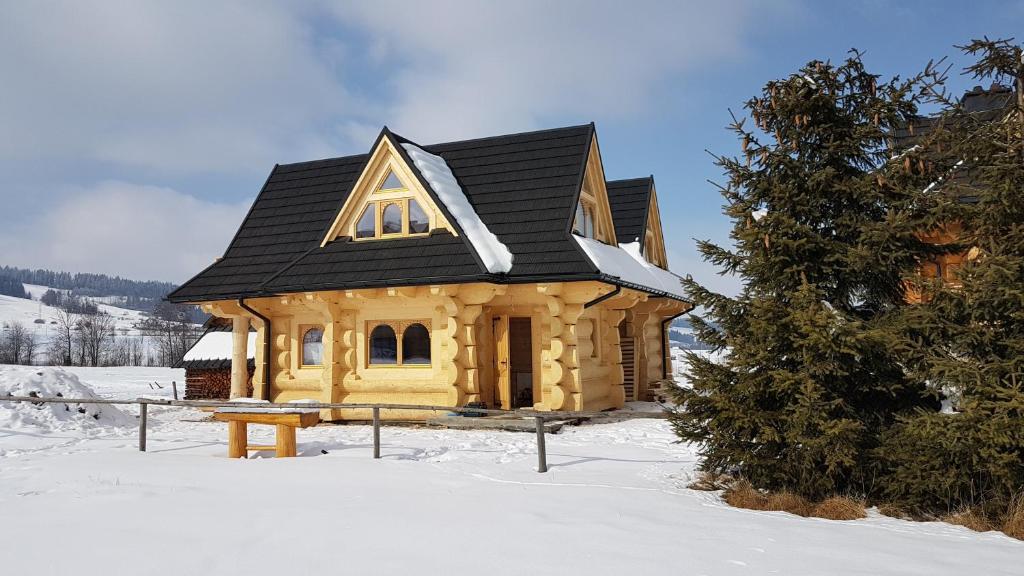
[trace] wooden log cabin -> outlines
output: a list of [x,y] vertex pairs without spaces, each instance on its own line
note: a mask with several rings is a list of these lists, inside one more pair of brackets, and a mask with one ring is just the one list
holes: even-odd
[[[963,94],[961,104],[966,113],[981,121],[995,121],[1003,117],[1008,110],[1012,108],[1019,95],[1011,88],[993,83],[988,89],[977,86]],[[920,263],[918,275],[928,281],[939,281],[948,286],[960,287],[959,270],[966,262],[978,257],[981,252],[977,247],[965,251],[940,255]],[[936,118],[932,117],[919,117],[905,128],[896,132],[897,146],[902,150],[906,150],[919,143],[920,139],[931,131]],[[923,241],[938,245],[947,245],[959,242],[965,233],[961,222],[948,222],[931,230],[921,231],[919,236]],[[907,300],[912,303],[920,303],[928,299],[917,284],[907,282]],[[947,176],[950,180],[971,181],[970,170],[969,166],[962,168],[954,168]],[[966,193],[959,196],[959,201],[966,204],[977,203],[977,197]],[[931,186],[938,190],[942,186],[937,182]]]
[[[600,410],[621,408],[626,401],[647,398],[648,389],[672,375],[666,337],[669,321],[693,307],[683,296],[679,277],[669,271],[653,177],[607,182],[594,124],[440,144],[421,146],[384,128],[367,154],[275,166],[224,255],[167,297],[173,302],[197,304],[212,315],[232,322],[232,397],[245,396],[250,327],[254,328],[252,396],[277,402],[305,399],[336,403],[393,403],[449,406],[482,405],[499,409]],[[367,419],[369,411],[323,410],[321,419]],[[384,411],[384,418],[423,419],[425,412]]]

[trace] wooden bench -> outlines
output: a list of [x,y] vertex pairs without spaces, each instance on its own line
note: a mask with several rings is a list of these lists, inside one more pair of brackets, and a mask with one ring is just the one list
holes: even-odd
[[[226,408],[215,411],[214,419],[228,423],[228,458],[246,458],[249,451],[274,450],[277,457],[294,457],[297,453],[295,428],[304,428],[314,426],[319,422],[319,410],[297,409],[293,410],[274,408],[259,409]],[[248,424],[276,425],[276,442],[274,446],[248,444],[247,433]]]

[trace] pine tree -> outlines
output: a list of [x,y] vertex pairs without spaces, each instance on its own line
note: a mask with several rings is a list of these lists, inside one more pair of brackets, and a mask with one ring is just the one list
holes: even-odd
[[920,513],[935,513],[979,504],[988,514],[998,516],[1016,494],[1024,492],[1024,58],[1024,50],[1008,41],[981,39],[961,48],[979,59],[966,72],[1013,87],[1005,106],[983,114],[964,109],[961,103],[950,103],[924,149],[949,168],[949,173],[930,195],[958,205],[963,231],[960,243],[971,248],[954,285],[926,284],[927,302],[906,311],[916,329],[914,343],[923,373],[935,387],[945,389],[956,400],[954,413],[923,412],[904,420],[890,435],[880,453],[891,467],[886,478],[887,497]]
[[897,416],[937,402],[924,385],[906,375],[899,358],[898,312],[906,303],[904,276],[930,248],[917,237],[920,218],[913,201],[928,182],[926,171],[893,152],[894,134],[916,117],[919,105],[944,79],[931,65],[923,74],[907,79],[894,78],[884,82],[865,70],[859,52],[838,65],[814,60],[787,78],[771,82],[744,106],[750,118],[734,119],[732,126],[742,145],[741,158],[717,157],[728,179],[720,191],[726,200],[725,213],[733,220],[732,250],[705,241],[698,244],[706,260],[742,279],[742,291],[736,298],[714,293],[692,280],[685,282],[688,294],[705,315],[690,317],[699,337],[725,354],[720,362],[690,353],[687,373],[693,389],[678,391],[679,410],[672,415],[673,427],[683,440],[699,443],[703,470],[740,474],[761,489],[788,489],[811,499],[846,492],[870,493],[876,468],[871,455]]

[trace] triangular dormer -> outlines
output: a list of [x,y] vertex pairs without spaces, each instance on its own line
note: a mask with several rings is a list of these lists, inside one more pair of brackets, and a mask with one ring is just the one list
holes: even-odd
[[616,247],[617,242],[608,195],[604,171],[597,140],[596,133],[592,134],[581,186],[571,225],[572,233],[597,240]]
[[667,254],[664,241],[662,224],[660,218],[660,212],[656,192],[652,176],[651,181],[650,195],[644,234],[642,241],[642,253],[647,261],[663,269],[668,270]]
[[393,135],[385,128],[374,147],[364,168],[320,246],[324,246],[335,239],[348,237],[356,241],[369,241],[424,236],[429,235],[432,230],[445,229],[457,237],[459,233],[406,161]]

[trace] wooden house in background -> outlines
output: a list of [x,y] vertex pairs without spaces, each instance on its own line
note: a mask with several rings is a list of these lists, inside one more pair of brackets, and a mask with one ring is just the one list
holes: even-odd
[[[961,101],[964,111],[982,121],[993,121],[1003,116],[1015,103],[1017,95],[1011,88],[993,83],[988,89],[976,86],[964,94]],[[939,255],[920,264],[919,271],[920,276],[929,280],[939,280],[948,286],[959,287],[960,283],[958,273],[964,263],[977,257],[980,252],[976,247],[962,252]],[[926,242],[938,245],[952,244],[962,238],[963,228],[961,222],[950,222],[934,229],[920,232],[919,237]],[[930,131],[936,119],[932,117],[919,117],[910,126],[897,132],[897,145],[905,150],[915,145],[919,139]],[[908,284],[907,298],[910,302],[919,303],[927,298],[917,286]],[[970,168],[954,168],[949,178],[970,181]],[[961,194],[958,200],[965,204],[977,203],[977,197],[969,194]]]
[[[168,296],[172,302],[200,304],[205,311],[232,322],[232,397],[246,396],[247,360],[253,348],[252,396],[277,402],[305,399],[336,403],[392,403],[451,406],[475,403],[502,409],[599,410],[622,407],[626,401],[646,398],[648,389],[671,374],[667,342],[667,323],[692,307],[683,297],[679,277],[669,272],[653,177],[607,182],[594,125],[587,125],[423,146],[384,129],[367,154],[276,166],[223,256]],[[324,410],[322,419],[366,419],[369,411]],[[386,418],[423,418],[425,413],[389,411]]]

